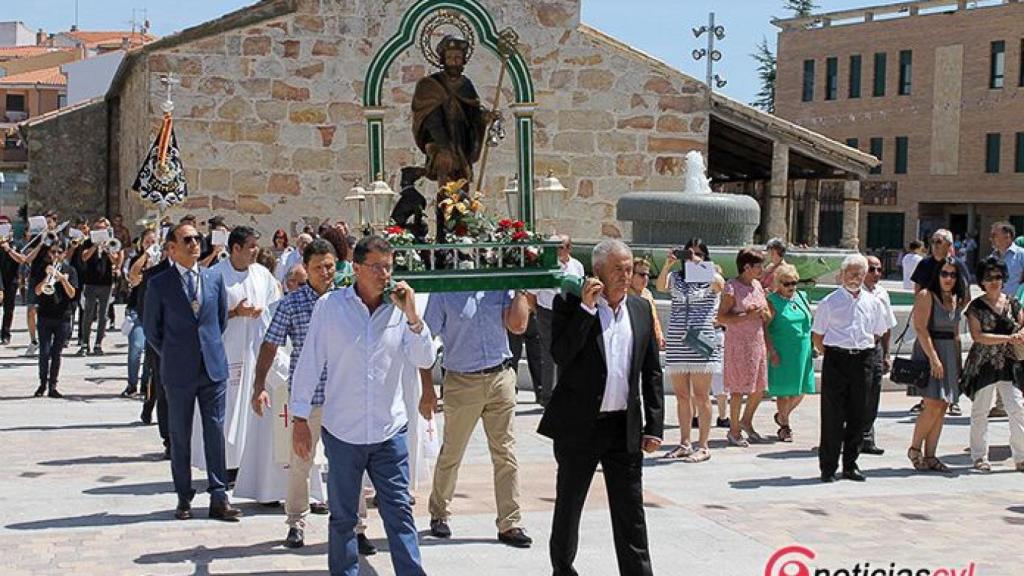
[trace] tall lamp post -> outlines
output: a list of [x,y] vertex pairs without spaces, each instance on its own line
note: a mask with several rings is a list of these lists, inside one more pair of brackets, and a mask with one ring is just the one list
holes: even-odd
[[723,88],[728,82],[713,72],[714,64],[722,59],[722,53],[715,48],[715,41],[725,39],[725,27],[715,24],[715,13],[710,12],[708,24],[692,29],[694,36],[699,39],[703,34],[707,34],[707,47],[693,50],[692,57],[698,61],[706,57],[706,84],[708,88],[708,98],[709,102],[715,88]]

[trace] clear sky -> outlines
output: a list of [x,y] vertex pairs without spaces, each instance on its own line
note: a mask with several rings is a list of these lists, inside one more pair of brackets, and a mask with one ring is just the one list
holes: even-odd
[[[695,62],[690,55],[693,49],[704,46],[707,38],[695,39],[690,29],[707,22],[708,12],[715,11],[717,23],[726,26],[726,38],[717,45],[724,57],[715,70],[729,82],[722,92],[745,103],[753,100],[758,88],[754,62],[750,55],[762,37],[766,37],[774,48],[777,29],[769,23],[773,16],[789,16],[782,8],[783,0],[582,0],[582,21],[673,65],[700,79],[704,79],[704,62]],[[245,0],[176,0],[172,2],[148,0],[77,0],[79,28],[97,30],[130,29],[134,8],[137,20],[142,21],[145,8],[154,33],[162,36],[212,19],[253,2]],[[42,28],[49,32],[66,30],[74,23],[76,0],[1,0],[0,21],[20,20],[33,29]],[[817,0],[821,10],[828,11],[885,3],[881,0]]]

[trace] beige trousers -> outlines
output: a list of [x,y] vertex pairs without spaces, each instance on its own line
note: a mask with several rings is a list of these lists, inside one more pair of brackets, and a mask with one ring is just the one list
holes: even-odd
[[[309,476],[320,438],[320,433],[322,421],[322,406],[314,406],[307,421],[312,434],[312,444],[309,459],[302,459],[292,450],[288,468],[288,488],[285,506],[285,510],[287,515],[286,522],[290,527],[305,528],[305,519],[309,512],[310,493],[309,488]],[[361,534],[365,532],[367,512],[365,498],[360,498],[358,514],[359,518],[356,528],[356,533]]]
[[444,422],[442,447],[435,467],[432,490],[429,501],[429,511],[432,519],[448,520],[452,514],[450,509],[460,466],[467,444],[478,421],[482,420],[493,465],[493,478],[497,508],[497,528],[502,532],[519,526],[522,517],[519,502],[518,465],[515,453],[514,421],[516,401],[515,372],[509,368],[500,372],[488,374],[464,374],[447,372],[444,381]]

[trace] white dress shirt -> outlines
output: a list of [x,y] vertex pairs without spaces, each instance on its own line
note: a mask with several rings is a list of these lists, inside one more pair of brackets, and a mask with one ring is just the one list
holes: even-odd
[[915,284],[911,278],[918,264],[923,260],[923,256],[914,252],[909,252],[903,256],[901,263],[903,282],[903,288],[906,290],[913,290]]
[[[582,263],[578,260],[570,256],[569,260],[566,262],[559,261],[559,266],[564,274],[577,276],[581,278],[585,276],[585,271]],[[547,289],[532,291],[536,296],[538,306],[549,310],[553,309],[553,300],[560,292],[554,289]]]
[[879,299],[883,306],[886,315],[885,317],[890,329],[896,326],[898,322],[892,309],[891,300],[889,293],[881,284],[877,284],[873,290],[868,288],[866,284],[862,288]]
[[341,441],[358,445],[376,444],[387,440],[397,434],[407,422],[402,386],[403,371],[413,367],[428,368],[435,362],[436,348],[428,328],[424,323],[419,335],[412,331],[403,312],[389,303],[382,304],[372,314],[359,297],[354,285],[322,296],[314,307],[305,342],[294,373],[290,405],[294,416],[308,418],[311,412],[313,395],[323,369],[327,372],[322,426]]
[[605,352],[605,362],[607,370],[605,388],[600,412],[625,411],[628,405],[629,377],[632,357],[633,337],[628,308],[625,298],[621,301],[617,310],[612,310],[604,296],[599,296],[596,303],[596,308],[590,308],[581,303],[582,308],[591,314],[597,314],[600,319]]
[[824,336],[824,346],[836,347],[851,350],[863,350],[875,347],[875,336],[880,337],[891,328],[890,317],[881,301],[877,297],[862,288],[856,298],[844,287],[840,287],[827,296],[818,304],[812,326],[812,332]]
[[188,285],[188,273],[192,271],[196,292],[195,297],[197,302],[202,303],[202,284],[199,272],[200,269],[198,263],[195,263],[191,269],[185,267],[178,263],[173,263],[181,278],[182,286],[186,296],[187,301],[192,305],[192,296],[189,292]]

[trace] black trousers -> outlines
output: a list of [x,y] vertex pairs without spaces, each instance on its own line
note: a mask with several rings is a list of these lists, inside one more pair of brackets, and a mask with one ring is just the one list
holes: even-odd
[[5,340],[10,340],[11,336],[11,331],[17,298],[17,275],[10,277],[4,276],[2,280],[4,288],[2,326],[0,329],[0,339]]
[[875,444],[875,436],[874,425],[877,418],[879,408],[881,388],[881,384],[883,373],[883,357],[881,344],[877,344],[871,362],[869,387],[868,387],[865,407],[864,424],[863,443],[870,446]]
[[578,576],[573,564],[578,548],[580,518],[597,465],[601,464],[606,487],[619,574],[633,576],[651,576],[652,572],[642,495],[642,452],[627,452],[627,436],[625,413],[597,421],[590,442],[570,445],[555,440],[554,453],[558,465],[556,487],[556,496],[549,547],[554,576]]
[[537,327],[541,338],[542,348],[542,354],[545,360],[542,375],[542,389],[546,398],[550,399],[552,393],[556,382],[556,371],[557,367],[551,354],[553,313],[552,310],[538,306],[536,313],[537,321]]
[[69,320],[60,318],[47,318],[37,317],[37,334],[39,341],[38,360],[39,378],[40,384],[47,383],[50,390],[56,389],[61,363],[61,354],[70,336],[71,330],[71,324]]
[[145,353],[145,362],[150,378],[148,384],[148,390],[144,390],[146,398],[142,410],[143,419],[148,420],[151,416],[155,405],[156,410],[159,434],[165,447],[169,447],[167,401],[160,377],[160,368],[159,355],[147,343]]
[[865,410],[874,356],[874,347],[853,354],[841,349],[826,347],[823,363],[821,401],[821,438],[819,452],[819,466],[822,474],[833,474],[837,470],[841,453],[844,470],[855,469],[863,438]]
[[521,358],[524,345],[526,349],[528,365],[532,384],[538,401],[545,404],[550,396],[550,388],[545,392],[543,386],[543,376],[545,369],[545,357],[543,343],[538,328],[536,315],[530,314],[526,332],[521,335],[516,335],[509,332],[508,337],[510,349],[513,356],[512,361],[513,368],[518,371],[519,362]]

